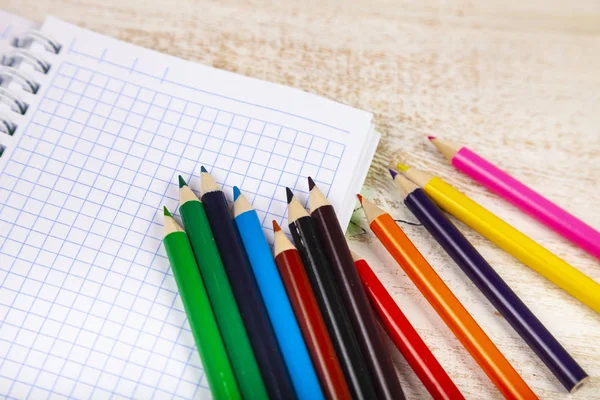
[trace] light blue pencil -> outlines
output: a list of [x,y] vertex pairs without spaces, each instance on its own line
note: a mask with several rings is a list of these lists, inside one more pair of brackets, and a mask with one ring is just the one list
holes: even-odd
[[305,344],[281,279],[268,243],[265,237],[257,214],[248,201],[240,192],[238,188],[234,186],[234,219],[247,254],[281,350],[296,393],[300,400],[315,400],[324,399],[323,394]]

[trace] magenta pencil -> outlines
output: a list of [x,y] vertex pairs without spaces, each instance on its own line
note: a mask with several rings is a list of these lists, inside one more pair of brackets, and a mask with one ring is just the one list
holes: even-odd
[[431,136],[427,137],[436,147],[451,163],[456,168],[504,198],[583,249],[595,257],[600,258],[600,232],[585,223],[525,185],[466,147],[459,147],[449,142]]

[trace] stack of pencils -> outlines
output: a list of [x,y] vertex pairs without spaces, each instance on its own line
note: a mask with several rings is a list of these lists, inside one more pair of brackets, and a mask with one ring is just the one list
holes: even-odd
[[[588,375],[448,218],[443,214],[443,209],[594,310],[600,313],[600,285],[438,177],[404,164],[397,164],[402,175],[393,170],[389,171],[406,206],[466,275],[509,323],[569,392],[574,392],[588,379]],[[507,362],[503,366],[498,364],[503,358],[502,354],[491,355],[498,350],[476,324],[469,327],[471,318],[466,311],[462,317],[458,311],[461,307],[453,295],[390,216],[370,202],[360,199],[372,230],[421,291],[490,378],[507,398],[529,398],[535,396]],[[465,147],[460,148],[444,140],[428,138],[455,167],[536,218],[591,254],[600,258],[600,233]]]
[[[222,189],[203,166],[200,173],[201,188],[195,192],[179,176],[181,227],[165,207],[164,211],[165,247],[211,391],[216,399],[404,399],[402,386],[380,332],[386,333],[434,399],[464,399],[461,393],[364,259],[350,250],[332,204],[308,176],[308,211],[290,189],[286,189],[289,237],[275,220],[273,249],[264,234],[260,217],[243,193],[234,186],[232,213]],[[399,163],[400,172],[389,171],[405,205],[570,393],[580,387],[589,376],[442,211],[448,212],[593,309],[600,313],[600,285],[437,177]],[[502,394],[509,399],[534,399],[538,398],[389,214],[358,194],[371,230]],[[435,138],[429,139],[458,168],[503,196],[594,255],[600,257],[600,234],[466,148],[461,149]]]
[[390,331],[390,335],[435,399],[461,399],[462,395],[374,275],[365,278],[368,265],[362,260],[355,260],[348,246],[334,209],[310,177],[307,182],[310,195],[310,214],[298,201],[291,190],[287,189],[289,228],[294,245],[275,220],[273,254],[265,236],[257,212],[237,187],[233,188],[234,207],[231,214],[224,192],[205,168],[200,171],[201,189],[195,192],[179,177],[180,199],[179,212],[184,230],[165,207],[165,247],[214,398],[235,399],[403,399],[404,395],[388,350],[384,346],[378,325],[378,320]]

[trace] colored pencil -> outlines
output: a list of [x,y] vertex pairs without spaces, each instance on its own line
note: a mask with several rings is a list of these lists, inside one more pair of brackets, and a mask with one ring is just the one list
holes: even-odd
[[326,398],[332,400],[351,399],[351,395],[328,332],[313,291],[305,271],[298,251],[283,232],[275,220],[273,221],[274,237],[274,255],[276,264],[285,287],[318,376]]
[[545,364],[569,392],[573,392],[582,385],[588,376],[585,372],[488,263],[437,206],[426,196],[425,192],[403,176],[397,175],[395,171],[389,170],[404,201],[409,209],[479,289]]
[[342,368],[354,399],[367,400],[376,398],[376,393],[352,326],[330,267],[310,216],[295,197],[289,188],[286,188],[288,205],[288,218],[289,228],[302,260],[308,277],[314,292]]
[[430,136],[429,139],[453,166],[515,205],[564,237],[594,256],[600,259],[600,231],[593,228],[511,176],[493,164],[466,147],[459,147],[447,141]]
[[362,285],[354,264],[345,236],[333,207],[312,180],[309,176],[309,196],[310,214],[330,265],[332,269],[362,352],[370,372],[379,399],[400,399],[405,397],[390,357],[376,325],[376,318]]
[[375,205],[358,195],[372,231],[421,292],[490,379],[507,399],[537,399],[537,397],[464,307],[396,223],[393,218]]
[[190,246],[187,235],[172,217],[168,210],[164,206],[164,238],[163,242],[189,323],[191,331],[198,349],[210,389],[215,399],[242,399],[212,310],[211,305]]
[[398,166],[403,172],[406,177],[424,189],[425,193],[443,209],[463,222],[538,273],[600,314],[600,285],[584,274],[558,257],[450,185],[438,177],[417,169],[399,164]]
[[356,268],[359,274],[363,286],[387,333],[434,400],[458,400],[465,399],[453,382],[401,310],[367,263],[362,257],[352,253]]
[[267,400],[268,396],[264,383],[245,328],[211,230],[203,205],[181,176],[179,176],[180,214],[209,297],[223,340],[241,392],[244,398]]
[[224,193],[203,166],[201,172],[201,198],[224,266],[257,361],[269,396],[273,399],[290,399],[296,397],[294,389],[270,322],[254,276],[243,249],[238,240]]
[[297,322],[280,276],[276,266],[268,243],[264,235],[258,214],[238,188],[234,186],[234,219],[255,277],[277,339],[297,394],[300,400],[316,400],[324,398],[321,388]]

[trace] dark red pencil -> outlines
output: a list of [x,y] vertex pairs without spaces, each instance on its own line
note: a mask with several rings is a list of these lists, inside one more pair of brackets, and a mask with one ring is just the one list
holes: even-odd
[[397,400],[405,398],[389,354],[376,327],[376,318],[363,289],[342,229],[332,205],[327,200],[309,176],[309,200],[311,216],[314,223],[325,253],[335,277],[336,281],[356,335],[376,391],[379,400]]
[[351,395],[331,340],[303,265],[298,251],[283,232],[275,220],[273,221],[274,237],[274,258],[291,304],[325,395],[328,400],[351,399]]
[[389,336],[415,373],[435,400],[458,400],[465,399],[453,382],[414,328],[402,312],[365,260],[352,252],[356,268],[368,297],[380,320]]

